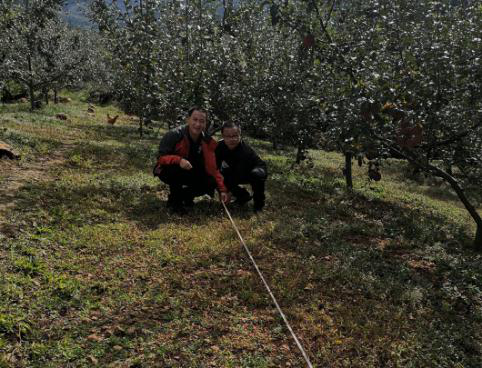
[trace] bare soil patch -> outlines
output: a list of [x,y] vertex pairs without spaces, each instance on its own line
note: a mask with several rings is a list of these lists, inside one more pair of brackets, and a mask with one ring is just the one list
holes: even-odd
[[33,161],[16,161],[5,158],[0,159],[0,233],[6,236],[11,235],[13,225],[9,219],[9,214],[15,207],[18,194],[21,189],[29,183],[43,181],[48,181],[53,179],[50,172],[49,168],[61,165],[65,162],[65,152],[71,145],[65,145],[60,149],[49,156],[45,157],[41,157]]

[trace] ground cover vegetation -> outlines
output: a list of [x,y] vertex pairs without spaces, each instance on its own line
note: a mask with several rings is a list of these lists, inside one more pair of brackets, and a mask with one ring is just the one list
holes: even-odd
[[[300,367],[304,364],[244,252],[219,203],[206,198],[198,200],[192,212],[184,217],[169,215],[165,207],[167,188],[150,175],[159,137],[154,134],[138,139],[137,117],[125,115],[112,105],[95,106],[95,113],[88,113],[87,94],[70,94],[72,103],[53,105],[31,112],[27,103],[2,105],[0,139],[14,147],[23,158],[17,161],[1,160],[0,279],[0,367],[88,367],[92,366],[137,367]],[[256,216],[248,209],[232,209],[233,216],[284,310],[316,366],[345,367],[411,366],[474,367],[480,366],[482,309],[481,290],[481,256],[469,247],[473,224],[454,194],[436,185],[420,185],[406,178],[404,161],[392,160],[384,180],[374,183],[363,175],[364,168],[354,167],[354,191],[346,191],[342,169],[345,157],[335,152],[309,151],[311,160],[297,165],[289,153],[276,151],[267,141],[249,139],[268,162],[271,174],[267,189],[268,205],[264,212]],[[106,123],[105,114],[120,115],[114,127]],[[55,117],[59,112],[69,116],[68,122]]]
[[183,110],[192,103],[208,105],[213,111],[213,123],[235,116],[256,136],[269,138],[275,147],[285,144],[297,147],[297,162],[301,161],[309,147],[320,147],[320,137],[330,146],[345,153],[347,186],[351,186],[351,163],[354,156],[376,158],[372,176],[376,178],[380,159],[392,155],[409,160],[417,170],[440,177],[451,185],[477,225],[474,243],[479,248],[482,243],[482,220],[475,209],[480,201],[471,189],[481,186],[481,122],[480,60],[481,42],[480,27],[482,10],[477,2],[431,1],[417,2],[367,1],[287,2],[200,2],[154,1],[134,3],[128,1],[119,6],[96,0],[91,7],[91,18],[98,27],[108,49],[107,69],[116,70],[101,85],[122,101],[124,109],[138,114],[141,135],[145,119],[159,119],[171,125],[178,123]]
[[476,1],[250,1],[91,1],[88,15],[95,29],[71,29],[64,24],[60,11],[63,0],[0,0],[0,141],[9,144],[22,158],[18,161],[0,160],[0,366],[64,366],[259,367],[300,366],[304,364],[246,258],[219,204],[203,198],[186,218],[167,215],[165,208],[166,190],[150,174],[159,137],[167,129],[182,123],[186,109],[196,103],[210,109],[210,131],[215,133],[222,121],[235,118],[269,164],[268,207],[260,216],[237,208],[234,215],[314,363],[322,367],[411,366],[476,367],[481,366],[481,274],[482,221],[480,217],[482,176],[481,85],[482,6]]
[[1,1],[0,26],[2,30],[0,68],[5,94],[19,85],[27,88],[32,109],[40,104],[39,96],[66,86],[79,87],[93,81],[92,97],[104,102],[116,98],[124,111],[138,115],[140,136],[153,120],[162,121],[170,127],[181,122],[184,111],[192,104],[206,105],[211,111],[212,130],[218,128],[221,121],[236,118],[252,136],[269,139],[275,148],[285,145],[297,147],[297,163],[307,157],[306,151],[311,148],[335,149],[344,153],[346,185],[352,187],[352,162],[355,157],[361,165],[366,164],[371,179],[381,179],[380,166],[384,158],[395,156],[410,161],[416,171],[440,178],[450,184],[476,224],[474,247],[482,248],[482,219],[476,209],[481,201],[476,189],[481,186],[482,148],[480,68],[482,10],[477,1],[315,1],[196,1],[91,1],[89,15],[96,31],[71,30],[66,28],[58,11],[63,3],[59,0],[39,1]]

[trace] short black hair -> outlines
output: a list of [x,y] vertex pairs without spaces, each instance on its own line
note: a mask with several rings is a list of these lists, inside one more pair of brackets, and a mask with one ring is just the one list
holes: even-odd
[[227,121],[223,123],[221,129],[221,133],[223,133],[224,129],[235,128],[237,128],[241,133],[241,128],[239,124],[233,121]]
[[204,113],[206,115],[206,119],[208,117],[208,113],[207,110],[202,107],[195,105],[188,110],[188,117],[190,117],[193,113],[194,111],[198,111]]

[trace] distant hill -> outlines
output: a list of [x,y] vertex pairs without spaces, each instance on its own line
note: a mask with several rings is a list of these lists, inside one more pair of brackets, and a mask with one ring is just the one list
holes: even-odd
[[[74,27],[88,28],[92,26],[86,14],[87,14],[88,7],[92,0],[66,0],[64,7],[64,18],[68,24]],[[457,6],[463,4],[467,5],[471,0],[451,0],[451,6]],[[117,3],[121,8],[123,5],[123,1],[118,1]],[[220,15],[222,14],[222,10],[220,8],[218,14]],[[238,0],[234,0],[234,4],[238,4]],[[107,0],[108,2],[112,2],[112,0]]]
[[[90,4],[93,0],[66,0],[64,5],[63,14],[65,21],[70,25],[74,27],[87,28],[91,27],[92,25],[87,16],[88,9]],[[124,8],[123,1],[118,1],[117,4],[120,8]],[[108,3],[112,3],[112,0],[107,0]],[[132,2],[135,3],[135,1]]]
[[[93,0],[66,0],[64,6],[63,12],[63,16],[66,22],[73,27],[88,28],[92,27],[92,24],[89,20],[87,16],[88,9],[90,4]],[[220,4],[217,13],[220,16],[222,16],[223,10]],[[120,8],[124,8],[123,1],[118,1],[117,4]],[[234,0],[235,7],[239,0]],[[112,3],[112,0],[107,0],[108,3]],[[134,0],[133,3],[137,3]]]
[[87,17],[87,11],[91,0],[67,0],[64,6],[63,15],[66,22],[70,25],[74,27],[87,28],[93,26]]

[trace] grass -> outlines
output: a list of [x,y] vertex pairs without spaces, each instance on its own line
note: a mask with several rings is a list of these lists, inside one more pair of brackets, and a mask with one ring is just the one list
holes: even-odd
[[[11,145],[23,156],[19,162],[0,161],[4,192],[14,180],[18,181],[12,205],[0,207],[0,367],[302,367],[304,362],[253,269],[219,203],[201,198],[187,217],[168,215],[165,206],[167,188],[150,175],[159,137],[153,133],[140,140],[135,120],[122,114],[115,126],[105,124],[105,113],[118,113],[115,106],[96,106],[96,114],[88,114],[84,95],[72,93],[73,103],[51,106],[30,114],[25,104],[0,105],[0,139]],[[232,214],[278,300],[316,367],[480,367],[482,352],[482,258],[468,246],[475,230],[470,218],[450,191],[417,184],[405,179],[403,164],[395,161],[382,168],[382,182],[367,182],[365,168],[354,167],[354,192],[346,193],[341,168],[344,159],[336,153],[310,151],[311,161],[295,166],[289,152],[273,152],[267,143],[249,139],[269,164],[270,176],[267,187],[267,210],[256,216],[248,209],[232,209]],[[54,119],[57,112],[68,114],[69,122]]]

